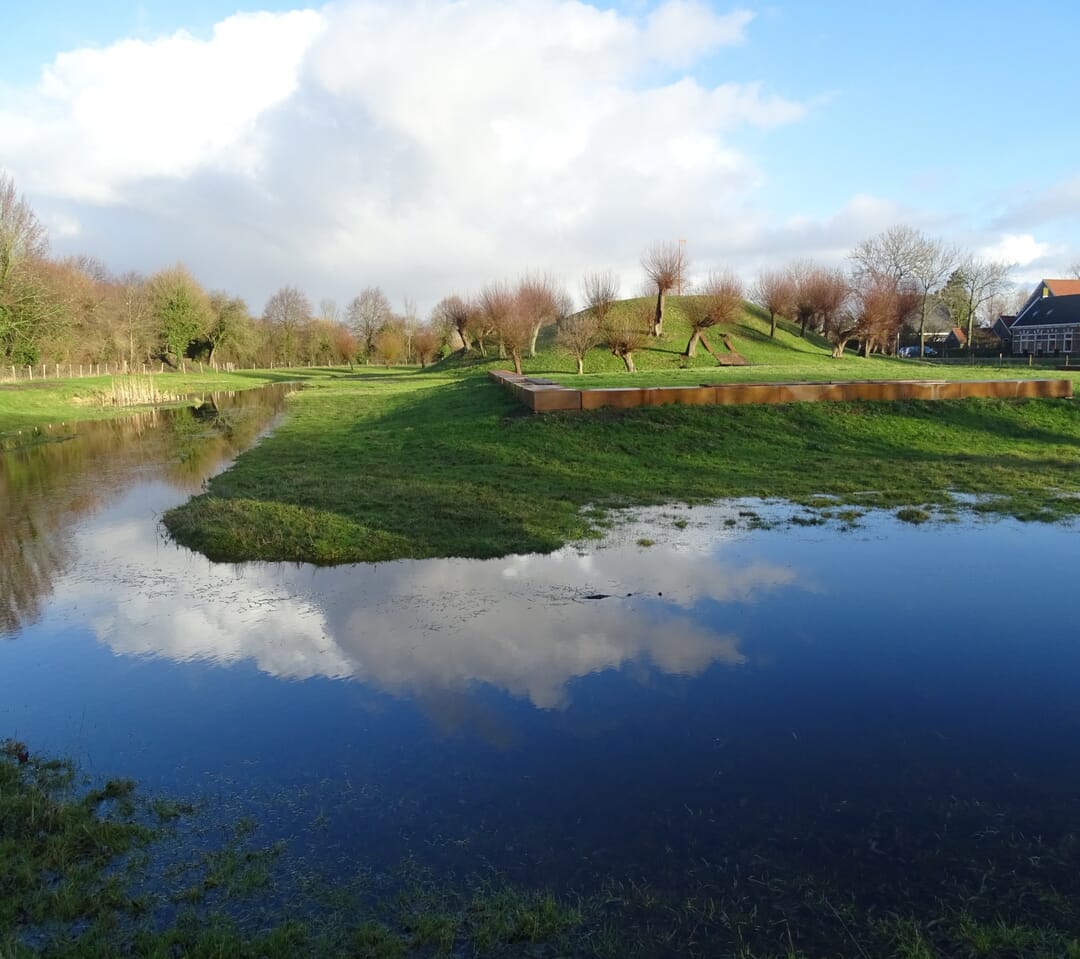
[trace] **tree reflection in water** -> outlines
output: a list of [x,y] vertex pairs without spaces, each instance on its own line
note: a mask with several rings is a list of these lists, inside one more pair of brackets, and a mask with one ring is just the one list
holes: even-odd
[[62,427],[38,435],[38,442],[0,453],[0,636],[8,636],[37,619],[59,576],[73,564],[72,528],[84,518],[98,511],[137,482],[161,481],[182,492],[196,492],[205,479],[252,443],[279,410],[290,387],[272,386],[261,389],[208,395],[191,407],[145,411],[113,420]]

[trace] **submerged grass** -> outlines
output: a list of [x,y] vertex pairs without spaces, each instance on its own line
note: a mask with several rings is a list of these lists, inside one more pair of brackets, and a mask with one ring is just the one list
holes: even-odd
[[[0,955],[4,959],[114,957],[289,957],[303,955],[397,959],[438,956],[605,957],[732,956],[748,959],[851,957],[1080,959],[1080,850],[1067,806],[1046,810],[955,796],[887,806],[828,800],[812,808],[728,808],[719,794],[716,809],[685,811],[700,824],[723,816],[723,841],[676,855],[671,848],[626,875],[596,873],[583,893],[530,888],[506,882],[486,863],[484,876],[437,874],[412,859],[378,871],[357,862],[356,881],[312,882],[312,867],[290,863],[286,844],[254,845],[255,820],[238,819],[222,848],[180,850],[189,865],[165,871],[165,885],[142,880],[168,830],[141,821],[156,800],[144,801],[130,781],[117,779],[91,790],[81,787],[71,763],[31,756],[23,745],[9,742],[0,746]],[[666,822],[670,838],[680,834],[680,822]],[[190,869],[199,872],[199,882],[186,886]]]
[[275,432],[210,483],[206,492],[166,515],[165,524],[176,539],[218,560],[279,559],[329,563],[443,556],[491,557],[513,552],[548,552],[574,539],[597,534],[606,509],[675,501],[692,503],[727,497],[777,497],[805,503],[827,493],[834,507],[917,508],[928,512],[951,504],[953,492],[984,498],[979,509],[1028,519],[1055,520],[1080,514],[1080,409],[1071,401],[958,401],[719,407],[678,406],[530,416],[488,378],[452,370],[439,372],[366,372],[322,380],[289,399],[289,414]]
[[160,799],[142,800],[131,780],[113,779],[93,789],[81,784],[72,763],[33,756],[24,744],[7,741],[0,745],[0,951],[2,959],[44,956],[83,958],[125,955],[152,957],[293,957],[299,955],[350,956],[493,955],[512,943],[562,943],[583,922],[580,908],[544,891],[522,889],[489,879],[442,886],[409,862],[393,878],[398,893],[374,898],[364,888],[300,906],[283,905],[270,920],[256,901],[272,894],[275,901],[292,902],[279,887],[290,875],[281,867],[287,845],[281,840],[263,848],[251,843],[258,824],[246,818],[237,821],[222,848],[180,850],[187,862],[167,868],[155,882],[147,879],[156,846],[167,838],[160,820],[199,815],[193,805]]

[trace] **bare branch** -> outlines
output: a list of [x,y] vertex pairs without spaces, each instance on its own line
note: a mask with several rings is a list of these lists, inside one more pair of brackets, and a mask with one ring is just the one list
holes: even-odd
[[662,333],[665,295],[682,282],[687,271],[688,261],[683,246],[677,242],[655,243],[642,257],[641,264],[647,276],[655,288],[657,297],[654,318],[652,322],[652,335],[659,337]]

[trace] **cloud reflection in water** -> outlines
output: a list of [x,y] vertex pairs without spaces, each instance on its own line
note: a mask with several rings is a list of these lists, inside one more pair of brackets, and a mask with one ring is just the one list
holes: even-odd
[[[329,568],[278,564],[214,565],[181,549],[164,549],[147,533],[145,522],[118,519],[94,533],[97,562],[85,565],[80,581],[61,584],[56,600],[79,605],[98,639],[118,653],[161,656],[176,661],[203,660],[226,664],[249,660],[274,677],[299,680],[317,676],[356,680],[392,694],[429,698],[484,682],[542,708],[567,706],[569,681],[595,672],[647,662],[666,674],[697,676],[712,664],[740,665],[746,660],[735,634],[715,631],[693,614],[697,603],[753,602],[761,594],[794,583],[794,570],[764,562],[736,566],[725,562],[716,525],[683,531],[674,542],[645,549],[636,545],[612,545],[584,554],[570,547],[548,555],[511,556],[496,560],[430,560]],[[125,584],[119,591],[105,587],[104,578]]]

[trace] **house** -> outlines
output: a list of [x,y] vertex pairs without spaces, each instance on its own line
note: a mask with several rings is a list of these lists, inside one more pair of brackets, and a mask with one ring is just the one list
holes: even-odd
[[1005,351],[1011,351],[1011,344],[1012,336],[1011,329],[1013,324],[1018,317],[1014,314],[1002,314],[995,321],[990,329],[991,333],[997,338],[999,349]]
[[943,342],[946,349],[967,348],[967,336],[964,330],[957,326],[953,326]]
[[[1017,355],[1067,355],[1080,347],[1080,279],[1043,279],[1037,286],[1021,310],[1007,328],[1012,341],[1012,354]],[[997,322],[1005,321],[1004,316]]]

